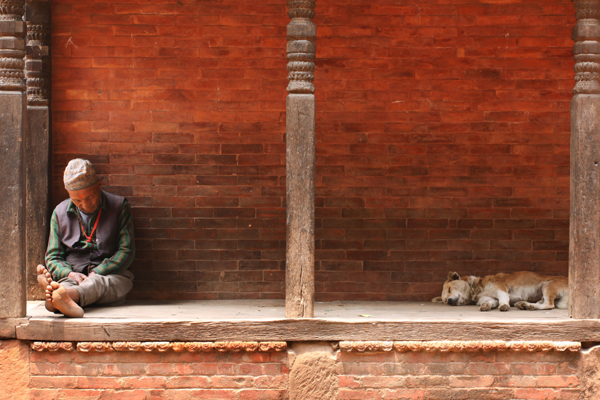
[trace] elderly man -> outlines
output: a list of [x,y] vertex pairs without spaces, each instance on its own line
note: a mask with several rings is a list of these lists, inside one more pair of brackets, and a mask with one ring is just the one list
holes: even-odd
[[135,254],[132,220],[130,206],[125,198],[102,191],[102,184],[90,162],[82,159],[74,159],[69,162],[64,173],[64,182],[69,198],[58,205],[53,213],[50,224],[50,235],[45,260],[46,266],[38,265],[38,282],[46,292],[46,307],[48,311],[59,312],[69,317],[80,317],[84,315],[83,307],[93,304],[106,305],[122,304],[132,287],[133,274],[127,270],[134,258]]

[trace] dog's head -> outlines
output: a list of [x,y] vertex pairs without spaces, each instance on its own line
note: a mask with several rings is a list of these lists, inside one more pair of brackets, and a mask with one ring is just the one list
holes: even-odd
[[458,273],[450,271],[446,281],[443,286],[443,289],[441,297],[435,297],[431,302],[442,302],[449,305],[459,306],[471,304],[472,290],[470,283],[471,277],[463,278],[461,279]]

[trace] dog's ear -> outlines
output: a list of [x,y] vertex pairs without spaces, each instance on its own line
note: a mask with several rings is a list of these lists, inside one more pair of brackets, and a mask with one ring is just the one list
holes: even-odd
[[449,271],[447,280],[449,281],[458,280],[461,278],[457,272]]
[[443,301],[441,297],[440,296],[433,298],[431,301],[434,303],[443,303]]

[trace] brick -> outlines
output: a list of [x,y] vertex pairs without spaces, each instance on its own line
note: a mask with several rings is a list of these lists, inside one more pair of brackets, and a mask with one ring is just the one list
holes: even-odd
[[194,399],[213,400],[231,400],[235,399],[236,395],[236,391],[232,390],[207,389],[205,390],[193,390],[189,392],[189,396]]
[[532,241],[532,246],[534,250],[568,250],[568,241],[556,241],[558,240],[552,241],[534,241],[536,240]]
[[337,394],[337,398],[341,400],[352,400],[373,399],[382,399],[380,391],[374,390],[358,390],[340,389]]
[[472,377],[453,377],[450,381],[450,387],[456,387],[460,388],[464,387],[466,388],[475,387],[488,387],[494,385],[495,381],[494,377],[488,376],[476,376]]
[[274,389],[266,390],[245,389],[238,391],[239,400],[263,400],[261,399],[270,400],[279,400],[285,396],[285,390],[272,390]]

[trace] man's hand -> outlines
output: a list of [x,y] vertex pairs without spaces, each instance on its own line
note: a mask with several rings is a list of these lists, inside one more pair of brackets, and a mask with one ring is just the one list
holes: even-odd
[[70,272],[68,275],[68,277],[74,279],[78,284],[82,284],[80,283],[84,282],[82,281],[88,277],[84,274],[76,272]]

